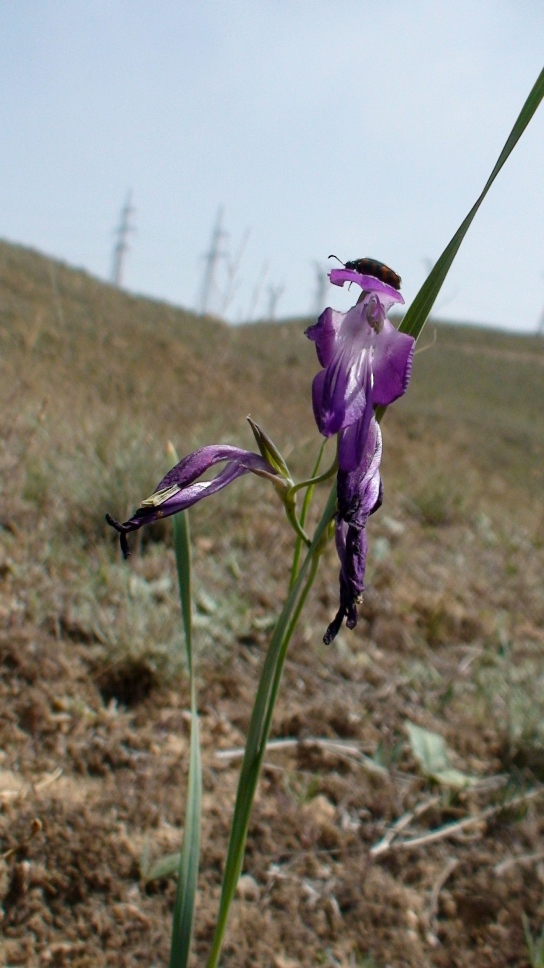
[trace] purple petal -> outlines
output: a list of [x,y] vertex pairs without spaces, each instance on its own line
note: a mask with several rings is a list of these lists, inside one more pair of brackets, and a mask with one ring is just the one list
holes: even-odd
[[325,436],[330,436],[334,431],[328,433],[328,425],[330,418],[330,414],[324,410],[324,387],[326,375],[326,370],[321,370],[315,377],[312,383],[312,404],[315,418],[319,431]]
[[394,303],[404,304],[404,300],[400,292],[393,287],[373,276],[360,273],[352,269],[340,268],[342,269],[332,269],[329,275],[330,281],[333,285],[343,286],[345,282],[353,282],[360,286],[364,291],[371,292],[377,292],[389,297],[391,301],[390,306]]
[[348,628],[354,628],[357,623],[357,605],[363,593],[367,551],[366,523],[369,517],[382,505],[382,490],[380,474],[380,465],[382,450],[381,430],[374,417],[367,432],[367,438],[362,461],[356,469],[346,472],[340,469],[337,478],[337,492],[338,508],[335,534],[337,551],[340,561],[340,602],[338,612],[325,633],[324,640],[326,644],[332,642],[345,619]]
[[271,471],[270,465],[261,457],[249,451],[229,445],[209,445],[199,449],[185,457],[169,471],[157,486],[155,493],[166,488],[176,485],[183,488],[199,477],[215,464],[224,461],[236,461],[249,470],[262,466],[264,470]]
[[340,600],[338,612],[328,627],[323,638],[324,644],[330,644],[338,634],[345,617],[347,627],[353,629],[357,624],[357,604],[364,590],[364,578],[366,565],[367,547],[366,531],[349,526],[338,519],[336,530],[336,545],[341,564],[340,577]]
[[[332,436],[363,418],[369,423],[371,415],[368,408],[392,402],[406,390],[411,370],[414,341],[412,337],[399,333],[385,316],[388,300],[373,293],[366,293],[363,299],[343,315],[327,309],[321,316],[317,324],[306,331],[309,338],[315,341],[319,359],[325,370],[315,378],[312,391],[314,412],[319,429],[326,436]],[[359,432],[356,463],[360,462],[364,437]]]
[[338,447],[338,461],[340,470],[347,472],[358,471],[362,462],[367,444],[370,425],[374,414],[373,407],[371,403],[365,410],[361,418],[340,433]]
[[378,509],[381,504],[382,496],[380,469],[382,450],[382,439],[380,427],[374,417],[368,432],[362,463],[357,468],[347,471],[340,469],[338,473],[337,489],[339,518],[358,528],[363,528],[366,524],[368,517]]
[[374,406],[387,406],[406,392],[411,374],[415,342],[414,338],[404,333],[399,333],[389,320],[385,319],[381,333],[376,341],[373,364],[374,385],[372,395]]
[[314,380],[312,393],[314,412],[319,429],[326,436],[331,436],[360,419],[371,405],[372,375],[372,356],[377,334],[367,318],[367,311],[374,309],[375,296],[370,295],[344,314],[339,314],[335,324],[340,320],[335,336],[333,352],[325,369]]
[[[121,534],[122,548],[124,555],[128,554],[126,534],[161,518],[183,511],[204,498],[218,492],[239,477],[249,472],[265,477],[274,481],[281,480],[267,461],[261,456],[245,450],[227,445],[211,445],[202,448],[184,458],[167,473],[151,496],[145,500],[130,519],[123,523],[116,522],[110,515],[106,516],[108,523]],[[227,460],[225,468],[211,481],[195,480],[216,463]]]
[[131,520],[134,524],[133,530],[158,519],[163,518],[187,509],[204,498],[218,492],[239,477],[249,472],[250,468],[246,467],[239,463],[229,462],[225,468],[211,481],[197,481],[185,487],[159,505],[145,504],[136,511]]
[[327,307],[320,316],[316,324],[309,327],[305,330],[305,335],[316,344],[316,349],[319,361],[323,367],[327,367],[331,361],[336,347],[337,333],[346,314]]
[[[349,526],[346,541],[345,561],[342,571],[342,577],[349,595],[349,600],[353,607],[361,597],[364,590],[364,580],[366,567],[367,547],[367,541],[366,530]],[[357,621],[357,613],[354,607],[355,621],[351,625],[349,614],[347,622],[348,628],[353,628]]]
[[322,434],[330,436],[366,417],[367,425],[372,415],[372,375],[370,351],[350,359],[349,353],[345,349],[341,349],[331,364],[314,377],[312,388],[312,401],[317,424]]

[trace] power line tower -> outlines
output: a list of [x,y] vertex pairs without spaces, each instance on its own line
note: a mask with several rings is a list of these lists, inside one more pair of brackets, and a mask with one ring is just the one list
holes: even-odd
[[314,260],[315,276],[315,285],[314,296],[310,312],[310,316],[319,316],[323,309],[328,282],[328,268],[319,262]]
[[268,321],[275,321],[278,302],[285,290],[284,284],[268,285]]
[[136,230],[130,219],[135,214],[135,210],[132,205],[132,192],[129,192],[125,203],[121,211],[120,220],[119,225],[115,232],[117,240],[114,247],[113,253],[111,279],[112,284],[118,287],[121,287],[125,255],[129,248],[128,241],[128,235]]
[[208,311],[211,298],[216,286],[216,272],[219,261],[228,254],[221,247],[223,241],[227,236],[228,233],[224,230],[222,225],[223,219],[223,208],[221,205],[218,210],[216,221],[213,231],[209,250],[204,257],[206,262],[204,272],[200,300],[200,313],[203,315]]
[[246,318],[246,322],[252,322],[254,317],[255,311],[259,302],[261,295],[269,270],[269,262],[264,262],[255,286],[253,291]]
[[234,257],[226,256],[226,284],[222,297],[220,313],[224,318],[232,302],[240,285],[240,281],[239,273],[241,261],[248,241],[250,236],[250,230],[248,229],[243,236],[237,251]]

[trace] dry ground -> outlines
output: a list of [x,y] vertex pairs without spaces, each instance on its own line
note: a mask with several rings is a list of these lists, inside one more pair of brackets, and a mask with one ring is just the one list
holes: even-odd
[[[544,514],[541,501],[543,461],[544,341],[441,326],[436,345],[418,358],[411,392],[384,422],[386,504],[371,522],[368,587],[359,627],[326,649],[320,637],[336,607],[337,564],[330,548],[290,652],[250,831],[245,867],[222,961],[233,968],[295,968],[300,965],[489,968],[530,965],[522,914],[536,937],[544,921],[544,589]],[[105,510],[123,517],[155,486],[165,467],[164,446],[170,437],[181,454],[196,444],[221,440],[251,444],[242,420],[249,410],[280,444],[299,477],[309,469],[318,444],[308,401],[314,354],[298,323],[228,330],[219,323],[121,293],[28,251],[0,245],[0,348],[2,449],[0,453],[0,647],[1,651],[0,886],[3,913],[0,961],[8,966],[166,966],[174,885],[172,878],[146,880],[155,861],[180,846],[187,763],[188,703],[169,526],[149,530],[126,566],[102,520]],[[244,480],[192,514],[204,767],[204,838],[193,964],[203,965],[213,928],[241,749],[270,629],[283,599],[293,539],[279,509],[261,481]],[[473,780],[459,788],[427,774],[410,741],[408,722],[444,737],[452,765]]]

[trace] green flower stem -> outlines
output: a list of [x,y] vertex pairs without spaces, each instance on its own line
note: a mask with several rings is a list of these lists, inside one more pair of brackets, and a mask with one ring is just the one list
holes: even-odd
[[297,543],[299,542],[304,544],[309,548],[311,544],[311,540],[305,532],[302,524],[297,517],[295,500],[293,499],[284,504],[287,518],[297,534]]
[[[321,445],[313,471],[312,478],[308,481],[303,483],[308,485],[301,510],[300,521],[301,528],[304,528],[306,519],[313,495],[314,487],[317,480],[316,476],[321,462],[327,440],[325,438]],[[290,578],[289,591],[293,586],[297,578],[302,548],[302,541],[299,536],[296,541]]]
[[[338,467],[338,461],[337,456],[331,466],[322,474],[311,478],[293,485],[288,492],[288,496],[293,495],[301,489],[321,483],[327,481],[337,473]],[[326,440],[325,440],[322,446],[320,454],[320,459]]]
[[336,511],[336,485],[334,485],[310,546],[277,622],[266,656],[252,713],[238,787],[223,881],[220,905],[216,927],[206,968],[217,968],[231,904],[234,897],[243,863],[250,814],[265,752],[288,646],[317,571],[322,540]]

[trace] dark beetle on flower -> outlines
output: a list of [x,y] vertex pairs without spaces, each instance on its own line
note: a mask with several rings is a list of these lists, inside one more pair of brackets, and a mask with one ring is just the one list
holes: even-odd
[[400,290],[402,281],[399,275],[386,265],[380,261],[369,258],[361,258],[343,263],[336,255],[329,255],[329,258],[334,258],[344,266],[344,268],[358,272],[364,275],[370,275],[377,278],[396,289]]

